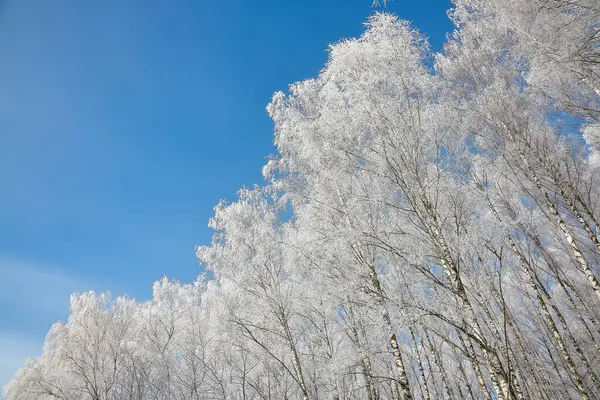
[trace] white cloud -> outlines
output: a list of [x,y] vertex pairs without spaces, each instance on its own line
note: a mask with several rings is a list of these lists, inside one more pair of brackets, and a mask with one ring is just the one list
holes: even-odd
[[88,285],[82,280],[57,270],[30,263],[2,260],[0,258],[0,269],[1,283],[3,287],[0,291],[0,303],[10,304],[32,312],[56,315],[68,312],[70,294],[76,290],[87,290]]
[[26,357],[40,357],[47,329],[58,320],[65,320],[69,315],[70,295],[76,291],[81,292],[95,289],[101,291],[109,289],[101,282],[92,282],[88,279],[77,277],[56,268],[52,268],[40,263],[26,262],[0,259],[0,309],[4,315],[0,323],[0,389],[4,386],[25,363]]
[[58,319],[63,319],[68,315],[70,294],[76,290],[81,290],[86,286],[84,281],[57,270],[30,263],[0,259],[0,308],[4,309],[4,317],[0,324],[0,388],[4,386],[25,363],[26,357],[40,357],[45,336],[45,331],[29,326],[22,326],[16,322],[20,319],[37,321],[43,323],[37,325],[48,326]]
[[0,391],[9,382],[19,369],[25,365],[25,362],[28,357],[40,357],[42,350],[43,342],[25,337],[25,336],[20,337],[16,335],[8,334],[0,332],[0,347],[2,355],[0,358]]

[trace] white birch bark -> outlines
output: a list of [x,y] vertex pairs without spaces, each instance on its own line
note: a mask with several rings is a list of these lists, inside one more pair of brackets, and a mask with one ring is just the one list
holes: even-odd
[[537,188],[542,194],[546,205],[560,230],[561,230],[571,250],[573,257],[586,277],[599,300],[600,298],[600,282],[593,272],[583,255],[570,230],[560,214],[556,205],[550,198],[549,194],[544,188],[538,176],[531,167],[522,149],[520,151],[521,159],[525,168],[529,174],[531,179]]

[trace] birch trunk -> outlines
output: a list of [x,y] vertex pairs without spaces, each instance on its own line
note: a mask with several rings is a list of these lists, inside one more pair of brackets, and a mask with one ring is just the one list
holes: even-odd
[[368,400],[378,400],[377,389],[374,384],[372,375],[372,369],[368,354],[363,347],[359,327],[355,326],[359,323],[355,319],[351,304],[349,304],[347,308],[347,312],[350,318],[351,328],[352,335],[358,349],[360,356],[360,360],[362,372],[367,390],[367,396]]
[[588,237],[594,244],[599,254],[600,254],[600,241],[596,235],[593,231],[590,226],[572,200],[567,194],[564,189],[559,187],[559,192],[575,216],[586,232]]
[[[472,356],[473,362],[472,361],[474,371],[479,385],[483,395],[484,395],[485,400],[491,400],[491,397],[487,388],[484,377],[478,362],[477,361],[477,354],[472,343],[471,338],[467,337],[468,344],[468,348]],[[458,335],[463,347],[467,348],[465,341],[459,331]]]
[[491,380],[499,400],[510,400],[516,397],[508,382],[508,378],[497,353],[489,347],[478,322],[474,311],[470,303],[465,289],[456,266],[453,260],[448,246],[438,226],[437,219],[430,204],[429,203],[426,196],[422,194],[422,202],[428,216],[428,227],[429,234],[438,248],[441,258],[441,263],[444,270],[450,281],[454,291],[459,299],[465,320],[481,345],[482,351],[490,372]]
[[526,168],[530,170],[530,177],[539,191],[543,194],[545,202],[559,228],[563,233],[567,242],[576,261],[590,283],[598,298],[600,299],[600,283],[585,259],[566,223],[561,216],[555,203],[551,201],[549,194],[543,187],[538,176],[531,168],[522,151],[521,152],[521,157]]
[[[366,260],[363,256],[362,252],[355,245],[351,245],[352,250],[359,263],[367,268],[369,272],[369,276],[376,295],[378,304],[382,311],[384,323],[386,324],[389,331],[389,344],[391,348],[394,361],[398,376],[398,383],[400,386],[402,394],[401,395],[403,400],[412,400],[412,395],[409,382],[395,332],[396,330],[392,323],[390,315],[385,304],[385,295],[383,291],[374,265]],[[341,204],[345,212],[345,216],[348,227],[352,228],[353,225],[348,213],[346,203],[339,189],[337,189],[337,194]]]
[[[550,329],[569,370],[570,374],[569,378],[572,381],[582,398],[588,399],[589,397],[574,363],[570,355],[562,337],[549,311],[545,300],[544,297],[550,297],[548,293],[538,284],[532,267],[518,249],[516,244],[511,235],[506,235],[511,249],[518,259],[522,270],[524,271],[528,278],[530,285],[534,291],[543,316],[548,328]],[[484,195],[493,214],[501,224],[502,220],[488,195],[484,190]],[[555,308],[555,312],[560,315],[559,311]],[[546,295],[543,297],[542,294]]]
[[419,368],[419,370],[423,383],[422,388],[423,386],[424,396],[425,400],[429,400],[431,399],[424,368],[423,365],[420,352],[418,348],[414,331],[411,326],[411,328],[409,328],[413,342],[413,346],[415,354]]
[[440,359],[437,351],[434,347],[432,342],[426,330],[424,333],[424,337],[428,344],[429,350],[433,357],[435,366],[438,373],[442,382],[442,385],[447,397],[451,399],[455,398],[450,388],[446,375],[445,370]]

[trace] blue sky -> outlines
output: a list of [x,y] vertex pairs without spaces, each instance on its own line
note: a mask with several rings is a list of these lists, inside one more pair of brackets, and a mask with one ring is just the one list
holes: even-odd
[[[362,23],[372,13],[371,0],[282,0],[174,1],[141,0],[69,1],[0,0],[0,220],[0,387],[6,383],[28,355],[38,356],[46,333],[54,321],[68,317],[69,295],[74,291],[96,290],[143,299],[150,297],[152,282],[164,275],[183,281],[191,281],[200,273],[193,246],[209,244],[211,233],[206,224],[219,198],[234,199],[238,188],[262,182],[261,168],[272,148],[272,124],[264,109],[274,91],[285,90],[290,83],[317,75],[326,60],[327,44],[362,33]],[[386,9],[410,21],[431,39],[434,49],[439,49],[451,25],[446,16],[449,0],[394,1]]]

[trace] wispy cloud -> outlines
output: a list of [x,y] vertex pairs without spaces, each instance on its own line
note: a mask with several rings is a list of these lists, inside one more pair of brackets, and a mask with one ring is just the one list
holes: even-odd
[[26,357],[38,357],[41,353],[47,328],[55,321],[59,319],[65,319],[68,315],[70,294],[76,290],[84,290],[88,285],[81,279],[77,278],[53,268],[37,263],[0,259],[0,283],[2,287],[0,291],[0,312],[3,316],[0,322],[0,388],[7,384],[14,375],[25,363]]
[[0,272],[3,288],[0,292],[0,304],[11,304],[17,306],[23,311],[47,314],[64,314],[68,309],[70,295],[73,291],[90,290],[90,284],[81,279],[52,268],[37,264],[18,261],[12,261],[0,259]]
[[82,292],[90,290],[104,291],[110,288],[102,282],[92,282],[88,279],[67,273],[60,269],[51,267],[42,263],[17,261],[0,258],[0,286],[0,313],[2,317],[0,321],[0,388],[7,384],[19,368],[23,366],[27,357],[38,357],[41,353],[44,339],[49,327],[58,320],[67,320],[69,309],[70,295],[74,292]]
[[29,339],[23,336],[11,335],[0,332],[0,348],[2,352],[2,357],[0,357],[0,394],[2,389],[25,363],[27,357],[39,357],[41,354],[43,342],[39,340]]

